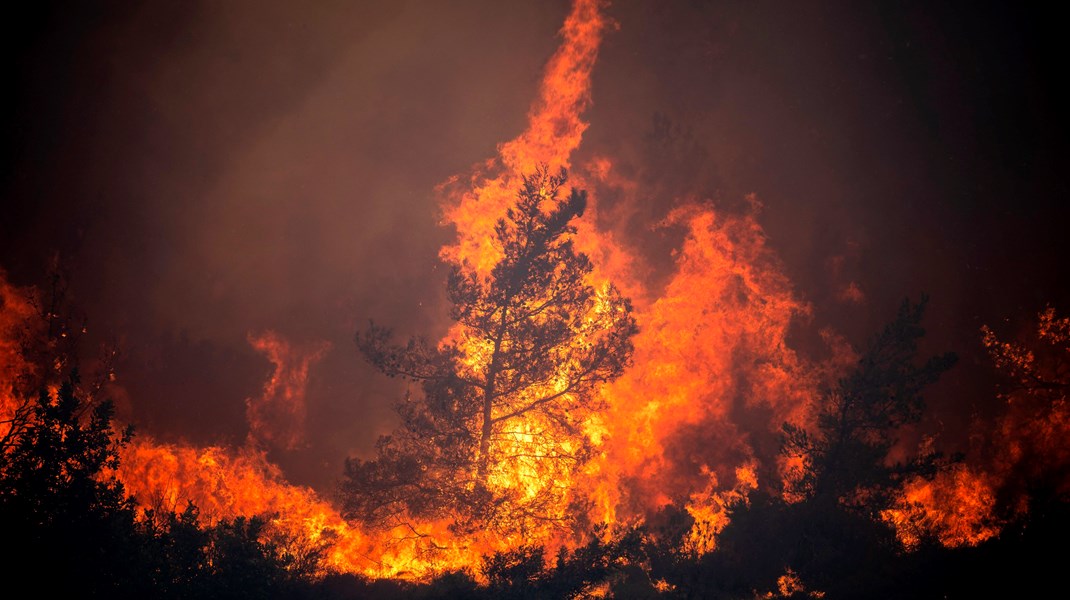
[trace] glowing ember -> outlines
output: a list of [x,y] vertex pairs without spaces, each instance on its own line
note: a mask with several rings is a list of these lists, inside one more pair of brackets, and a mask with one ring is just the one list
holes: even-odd
[[760,597],[765,599],[799,597],[804,596],[814,598],[822,598],[826,595],[823,591],[808,590],[796,572],[789,567],[777,580],[777,590],[774,592],[768,592]]

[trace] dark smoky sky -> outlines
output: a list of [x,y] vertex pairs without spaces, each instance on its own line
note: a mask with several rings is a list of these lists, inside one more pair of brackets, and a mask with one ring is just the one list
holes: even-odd
[[[258,394],[271,365],[248,345],[247,334],[271,328],[299,343],[329,340],[334,348],[311,370],[306,447],[272,453],[294,480],[327,489],[339,475],[344,456],[364,453],[391,424],[390,401],[403,390],[361,362],[351,337],[369,318],[433,337],[444,331],[444,272],[436,252],[451,234],[439,225],[435,185],[494,154],[496,145],[518,134],[569,5],[566,1],[271,2],[43,2],[5,20],[3,61],[11,84],[4,100],[0,265],[17,284],[39,283],[57,253],[70,275],[72,298],[91,321],[87,347],[113,337],[122,346],[120,405],[141,430],[164,439],[240,444],[246,434],[244,399]],[[1049,302],[1066,312],[1067,127],[1063,56],[1055,14],[1037,9],[975,3],[883,2],[615,2],[607,10],[620,27],[607,34],[595,71],[589,131],[574,163],[605,155],[638,186],[633,198],[600,198],[615,227],[660,271],[671,266],[669,233],[649,228],[682,198],[706,199],[737,211],[753,191],[765,205],[760,220],[800,295],[814,305],[812,330],[829,325],[860,344],[888,319],[903,297],[930,293],[927,347],[958,350],[964,361],[933,393],[929,428],[954,438],[992,403],[977,329],[986,322],[1010,334]]]

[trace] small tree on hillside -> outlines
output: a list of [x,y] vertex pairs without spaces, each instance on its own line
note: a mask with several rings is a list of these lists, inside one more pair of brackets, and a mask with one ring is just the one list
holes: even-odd
[[989,451],[998,455],[1006,475],[1002,484],[999,510],[1011,514],[1020,511],[1022,498],[1029,498],[1031,502],[1065,502],[1070,496],[1070,449],[1066,444],[1070,431],[1070,317],[1059,317],[1054,308],[1048,307],[1037,315],[1035,325],[1012,341],[1004,341],[988,326],[982,327],[982,341],[1000,377],[999,395],[1005,402],[1004,413],[998,421],[1000,425],[988,439]]
[[588,446],[581,424],[599,406],[595,386],[620,375],[630,360],[636,326],[630,304],[612,284],[594,288],[588,280],[593,267],[588,258],[573,248],[571,220],[583,214],[587,194],[574,188],[564,200],[557,198],[567,177],[540,170],[525,179],[515,204],[495,226],[495,242],[502,256],[486,279],[463,267],[454,267],[447,283],[451,317],[457,322],[451,341],[434,347],[418,337],[399,347],[391,342],[389,330],[374,325],[357,336],[357,345],[368,360],[385,374],[418,382],[423,393],[406,397],[396,408],[404,423],[394,435],[380,439],[375,460],[347,460],[343,491],[347,514],[369,523],[395,526],[404,515],[454,518],[456,523],[515,528],[529,521],[562,521],[561,503],[568,472],[585,459]]
[[920,325],[926,301],[915,303],[904,301],[895,317],[868,345],[854,369],[826,394],[813,430],[785,423],[782,455],[806,458],[800,477],[786,485],[791,501],[764,489],[729,507],[730,522],[717,537],[717,550],[701,559],[700,573],[693,576],[702,595],[742,596],[755,589],[775,589],[783,576],[789,575],[809,588],[824,591],[827,597],[901,597],[894,577],[887,577],[901,551],[890,523],[881,520],[881,511],[890,507],[904,477],[937,469],[942,465],[936,453],[923,453],[904,463],[893,464],[887,459],[903,427],[919,422],[924,406],[922,391],[957,361],[952,353],[920,359],[917,344],[925,330]]
[[126,497],[120,483],[106,474],[118,465],[118,452],[129,436],[129,432],[117,436],[112,429],[112,405],[104,401],[89,407],[75,395],[76,378],[72,376],[54,394],[43,390],[36,401],[28,404],[29,413],[25,423],[10,439],[0,458],[0,524],[11,547],[17,550],[0,569],[12,582],[46,564],[62,577],[40,583],[41,590],[103,590],[111,586],[126,585],[133,577],[137,557],[127,551],[137,543],[133,502]]
[[886,463],[889,450],[894,446],[901,427],[919,422],[925,405],[920,392],[958,361],[956,355],[949,353],[931,357],[919,364],[916,358],[918,340],[926,333],[920,324],[927,298],[917,303],[903,302],[896,316],[871,343],[854,370],[829,394],[819,415],[816,433],[785,423],[785,454],[806,456],[811,463],[795,490],[805,496],[826,497],[838,501],[850,501],[849,495],[860,491],[870,509],[880,509],[902,475],[915,472],[936,457],[925,456],[908,465],[890,465]]

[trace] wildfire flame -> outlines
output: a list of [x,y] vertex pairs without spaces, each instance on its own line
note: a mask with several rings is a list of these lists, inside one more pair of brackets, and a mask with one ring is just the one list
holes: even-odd
[[554,172],[571,166],[570,155],[579,145],[587,125],[580,116],[591,104],[591,74],[602,38],[609,21],[602,11],[604,0],[576,0],[561,30],[562,43],[547,65],[537,98],[528,114],[528,126],[520,136],[499,146],[499,156],[487,161],[466,178],[455,176],[439,187],[444,198],[443,223],[457,228],[457,242],[442,249],[441,257],[448,262],[466,266],[485,277],[503,254],[494,244],[493,227],[513,203],[522,184],[522,177],[544,166]]
[[907,548],[917,547],[924,538],[933,536],[942,544],[952,547],[978,544],[998,534],[1002,525],[994,515],[995,491],[992,478],[961,465],[932,479],[914,478],[905,485],[896,507],[885,512],[882,517],[894,525],[900,542]]
[[[709,208],[691,205],[674,210],[665,224],[686,227],[687,235],[676,259],[677,270],[659,298],[636,315],[640,326],[633,367],[604,390],[609,406],[600,426],[610,434],[595,468],[597,475],[594,494],[606,520],[646,515],[671,502],[685,500],[693,517],[707,522],[725,501],[718,492],[737,495],[758,486],[754,450],[741,429],[752,411],[766,414],[752,434],[774,431],[784,421],[807,422],[820,378],[818,372],[788,347],[786,338],[792,319],[808,314],[808,307],[796,298],[765,244],[754,214],[730,217],[717,215]],[[777,402],[759,408],[753,402]]]
[[23,391],[24,383],[19,378],[33,372],[33,365],[28,359],[20,340],[31,322],[35,312],[30,302],[28,292],[11,285],[0,270],[0,440],[4,440],[13,426],[18,412],[22,405],[19,392]]
[[[485,532],[460,539],[449,531],[449,522],[409,523],[372,537],[348,525],[334,508],[310,489],[287,484],[278,468],[268,462],[263,451],[251,446],[235,450],[160,444],[143,437],[123,454],[121,476],[127,488],[144,506],[180,509],[187,500],[201,507],[202,519],[227,518],[243,514],[274,514],[274,525],[304,543],[326,542],[330,546],[328,565],[335,569],[378,577],[419,577],[442,569],[476,565],[484,554],[532,541],[518,535],[497,535]],[[562,29],[563,44],[548,63],[540,94],[529,115],[529,128],[518,138],[501,146],[499,159],[485,164],[484,171],[498,170],[495,178],[474,174],[464,189],[457,177],[442,186],[443,194],[455,201],[446,203],[444,220],[457,226],[458,244],[442,250],[443,259],[467,265],[485,276],[501,254],[487,240],[495,222],[513,202],[523,174],[543,165],[569,167],[569,155],[578,146],[586,124],[579,116],[590,103],[590,74],[607,21],[600,1],[582,0],[576,2]],[[320,358],[322,347],[293,351],[275,333],[249,337],[252,344],[267,355],[277,367],[261,398],[248,401],[252,438],[286,444],[294,443],[299,431],[281,423],[279,417],[301,414],[291,400],[299,398],[310,365]],[[504,472],[499,468],[491,477],[530,482],[544,479],[544,473]],[[516,431],[517,444],[527,444],[538,425]],[[470,348],[472,360],[478,360],[479,348]],[[534,493],[537,484],[523,493]]]
[[[536,459],[492,466],[489,484],[531,497],[553,486],[562,512],[574,505],[589,505],[588,521],[615,524],[641,519],[670,504],[684,506],[696,522],[688,539],[695,553],[710,552],[727,520],[724,505],[789,475],[798,462],[775,462],[775,435],[781,423],[811,424],[820,390],[856,358],[841,339],[829,331],[825,335],[832,359],[817,364],[800,356],[788,343],[792,324],[809,317],[810,307],[798,297],[769,247],[758,219],[760,205],[752,197],[748,214],[723,214],[704,204],[689,201],[673,210],[659,226],[684,232],[669,282],[657,289],[634,271],[641,258],[597,225],[597,197],[577,225],[574,242],[595,264],[591,285],[600,290],[611,280],[636,300],[637,334],[633,363],[623,376],[600,390],[607,410],[590,417],[583,430],[596,452],[580,470],[546,468]],[[305,387],[310,368],[327,352],[327,345],[295,346],[270,330],[248,338],[276,367],[259,398],[247,400],[250,441],[244,448],[202,447],[160,443],[141,435],[122,454],[120,477],[127,489],[146,509],[181,510],[188,501],[198,506],[205,521],[252,514],[273,514],[273,525],[301,544],[326,544],[329,568],[379,577],[421,577],[443,569],[475,566],[486,553],[534,542],[557,546],[573,543],[551,527],[520,534],[481,532],[460,539],[445,522],[411,522],[375,535],[357,529],[313,489],[288,484],[280,470],[268,461],[262,443],[292,448],[301,442]],[[611,26],[602,0],[576,0],[561,31],[562,45],[549,61],[525,131],[467,176],[456,176],[440,186],[444,223],[456,228],[456,242],[440,250],[442,259],[486,278],[503,253],[494,243],[493,227],[515,200],[524,176],[539,168],[569,168],[587,125],[582,116],[591,103],[591,75],[603,35]],[[907,546],[933,530],[948,545],[976,543],[998,532],[999,525],[986,510],[1002,480],[996,475],[963,467],[932,480],[913,480],[904,487],[901,506],[886,514]],[[31,319],[34,310],[0,277],[0,418],[5,425],[17,408],[14,377],[30,369],[15,341],[18,328]],[[1064,401],[1051,409],[1041,441],[1064,450],[1070,428]],[[575,186],[613,176],[613,160],[601,157],[571,179]],[[512,440],[519,449],[537,445],[540,425],[533,415],[513,429]],[[804,590],[790,570],[779,585],[781,596]],[[486,360],[486,348],[470,345],[461,348],[472,365]],[[1005,430],[1011,458],[1028,450]],[[464,339],[456,326],[444,341]],[[1011,416],[1007,428],[1025,422]]]
[[288,449],[296,448],[305,435],[303,430],[306,413],[305,392],[309,368],[324,356],[330,345],[324,342],[306,346],[295,346],[274,331],[266,331],[249,337],[249,343],[268,358],[274,366],[274,372],[265,384],[262,395],[258,398],[247,399],[247,418],[250,428],[250,436],[261,442],[277,444]]
[[1005,400],[1004,411],[993,427],[985,426],[973,436],[980,441],[964,463],[931,479],[915,478],[907,482],[896,507],[883,513],[883,517],[896,527],[899,539],[906,547],[913,547],[925,538],[934,538],[946,546],[975,545],[997,535],[1007,522],[1026,514],[1036,492],[1064,498],[1070,491],[1070,444],[1070,410],[1065,391],[1070,384],[1070,318],[1058,318],[1052,307],[1037,314],[1035,327],[1025,337],[1028,341],[1004,342],[987,326],[983,327],[981,339],[997,370],[1009,378],[1001,397]]

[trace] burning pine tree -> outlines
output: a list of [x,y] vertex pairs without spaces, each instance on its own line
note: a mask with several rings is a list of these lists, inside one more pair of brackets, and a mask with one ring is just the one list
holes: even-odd
[[404,424],[393,435],[380,438],[376,459],[347,461],[343,492],[347,514],[368,524],[393,527],[411,518],[449,519],[456,530],[490,527],[500,532],[527,532],[536,528],[567,527],[570,518],[568,481],[589,454],[590,444],[583,428],[586,417],[601,406],[595,387],[620,375],[629,363],[636,326],[630,302],[610,283],[596,289],[587,282],[593,266],[587,256],[573,249],[571,221],[584,213],[586,193],[572,188],[566,199],[558,200],[567,177],[563,170],[555,176],[544,168],[525,178],[515,204],[495,226],[494,242],[503,255],[485,279],[462,266],[455,267],[448,280],[451,318],[457,321],[448,342],[435,347],[416,337],[403,346],[392,344],[389,330],[373,325],[357,336],[358,346],[368,360],[387,375],[419,382],[422,394],[408,396],[396,406]]

